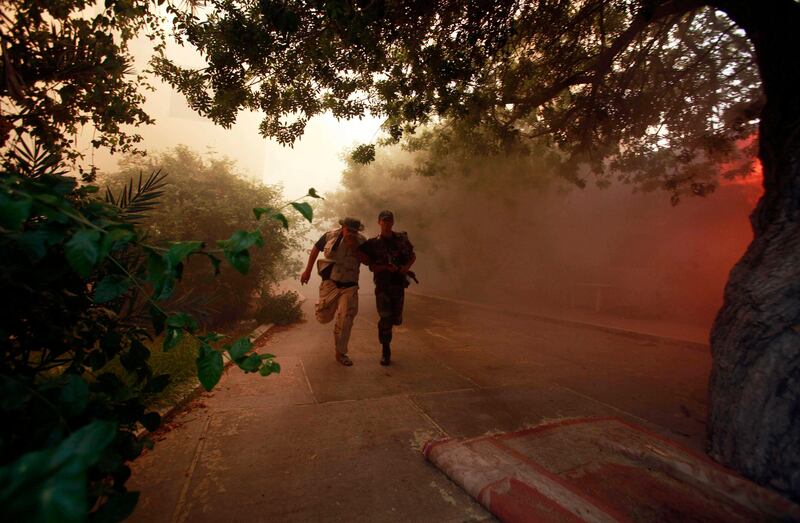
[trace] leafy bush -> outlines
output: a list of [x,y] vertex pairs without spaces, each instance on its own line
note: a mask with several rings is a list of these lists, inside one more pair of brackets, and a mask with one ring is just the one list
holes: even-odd
[[[0,129],[0,290],[0,403],[0,513],[4,521],[104,521],[122,520],[133,511],[138,496],[124,488],[130,473],[127,462],[138,456],[146,442],[133,437],[139,425],[151,430],[159,426],[159,415],[146,410],[143,399],[167,386],[170,376],[152,371],[149,343],[160,334],[163,351],[170,351],[190,336],[196,347],[196,370],[201,383],[210,390],[221,377],[224,355],[245,371],[267,375],[280,369],[271,356],[251,354],[247,338],[229,342],[216,333],[199,334],[197,319],[183,311],[173,296],[186,268],[214,274],[224,261],[241,274],[249,270],[251,247],[269,244],[278,224],[289,225],[286,215],[259,202],[256,217],[267,214],[266,238],[259,230],[233,230],[206,238],[211,249],[188,235],[178,242],[166,242],[175,223],[165,221],[161,244],[150,243],[133,218],[138,211],[152,209],[158,178],[148,177],[149,189],[130,193],[125,201],[104,202],[93,185],[79,186],[74,174],[91,184],[96,170],[79,165],[85,145],[77,140],[83,125],[91,124],[91,146],[113,152],[134,150],[141,137],[126,130],[152,121],[143,110],[145,78],[132,72],[127,43],[142,32],[156,38],[157,49],[164,45],[159,5],[144,0],[112,1],[97,4],[80,1],[22,0],[2,3],[2,75]],[[290,204],[310,221],[312,208],[303,201]],[[127,379],[110,372],[109,363],[117,359]],[[199,266],[205,258],[211,266]]]
[[[207,259],[209,274],[219,269],[223,258],[238,271],[245,274],[250,264],[250,248],[263,246],[266,241],[260,230],[237,230],[211,250],[200,241],[172,242],[157,246],[146,242],[140,230],[125,219],[125,211],[97,197],[98,187],[80,185],[67,174],[59,157],[36,147],[25,147],[8,156],[0,175],[0,286],[4,300],[0,302],[0,414],[3,418],[0,440],[0,505],[6,520],[82,521],[90,511],[97,520],[122,520],[132,511],[138,497],[124,488],[131,471],[126,463],[138,456],[146,443],[133,436],[139,424],[152,431],[160,424],[159,414],[145,410],[144,397],[165,389],[170,376],[153,372],[147,342],[163,334],[162,350],[169,352],[189,336],[197,343],[196,362],[198,379],[210,391],[221,378],[225,356],[246,372],[259,372],[263,377],[281,369],[271,355],[253,354],[247,337],[220,346],[226,338],[216,333],[199,334],[196,318],[169,305],[188,263]],[[109,369],[109,362],[117,359],[131,379],[121,379]],[[260,208],[256,215],[266,214],[280,223],[278,210]],[[140,320],[149,316],[147,329]],[[300,207],[310,215],[308,204]]]
[[[210,156],[203,157],[184,146],[179,146],[157,156],[145,158],[132,156],[125,160],[120,171],[106,177],[105,182],[118,190],[143,171],[148,172],[160,169],[169,175],[156,188],[161,205],[150,207],[140,224],[149,241],[157,244],[165,241],[197,239],[208,242],[231,235],[235,230],[253,226],[253,208],[274,208],[280,205],[280,188],[249,181],[237,172],[235,163],[229,159]],[[290,253],[297,248],[305,229],[295,218],[291,220],[292,228],[283,227],[290,222],[282,213],[279,217],[262,225],[264,248],[252,253],[247,276],[225,267],[216,278],[201,264],[186,264],[181,288],[173,297],[171,303],[178,303],[182,308],[196,313],[202,323],[218,327],[253,314],[255,297],[267,295],[275,283],[300,269]],[[130,192],[136,193],[135,187],[128,185]]]
[[293,291],[286,291],[282,293],[275,294],[271,291],[261,295],[256,302],[256,318],[259,323],[266,324],[271,323],[277,325],[286,325],[300,321],[303,316],[299,295]]

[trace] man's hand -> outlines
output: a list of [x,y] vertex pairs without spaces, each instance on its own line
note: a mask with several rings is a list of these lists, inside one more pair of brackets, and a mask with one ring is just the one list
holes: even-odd
[[310,281],[311,271],[307,270],[301,274],[300,280],[301,284],[306,284]]

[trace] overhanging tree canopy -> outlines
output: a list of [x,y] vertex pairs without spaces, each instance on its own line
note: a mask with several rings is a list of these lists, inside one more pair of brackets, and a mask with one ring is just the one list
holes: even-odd
[[90,146],[107,148],[111,152],[132,150],[142,137],[124,128],[154,122],[140,107],[145,98],[141,88],[146,88],[145,76],[134,73],[127,43],[136,35],[147,28],[154,37],[160,33],[159,20],[149,0],[106,0],[102,7],[88,0],[55,1],[51,0],[0,0],[0,43],[2,54],[0,65],[0,147],[21,137],[34,138],[50,151],[68,159],[78,159],[85,153],[76,146],[78,133],[87,125],[93,127]]
[[574,175],[577,163],[589,164],[600,175],[610,163],[627,180],[658,179],[667,189],[705,194],[712,181],[702,161],[726,159],[737,152],[731,143],[752,133],[761,103],[760,86],[749,43],[741,29],[727,17],[711,9],[687,11],[684,5],[653,5],[649,13],[636,2],[504,2],[500,1],[382,2],[225,2],[210,2],[211,10],[175,14],[180,35],[204,54],[210,66],[203,70],[183,69],[159,58],[155,69],[186,95],[194,108],[223,125],[230,125],[239,110],[250,109],[266,112],[260,132],[288,145],[299,137],[308,118],[327,110],[340,117],[359,116],[366,111],[387,116],[386,131],[393,140],[436,117],[466,118],[491,130],[500,144],[520,138],[546,137],[565,152],[564,174]]
[[172,8],[177,37],[200,50],[209,64],[202,70],[181,69],[162,56],[154,62],[155,71],[186,95],[191,107],[222,125],[231,126],[239,110],[254,109],[266,113],[260,132],[288,145],[298,138],[309,117],[328,111],[339,117],[357,117],[368,111],[386,116],[386,135],[393,141],[434,118],[453,118],[490,129],[498,147],[523,137],[541,137],[560,149],[565,173],[575,177],[586,164],[600,177],[612,172],[629,181],[654,180],[675,193],[705,194],[713,183],[708,175],[710,163],[735,163],[736,141],[751,135],[759,125],[759,157],[763,165],[765,193],[753,215],[754,241],[731,274],[723,306],[712,332],[713,368],[710,392],[709,438],[711,455],[758,481],[800,499],[800,332],[800,96],[796,87],[800,84],[800,2],[785,0],[758,3],[747,0],[519,0],[418,0],[208,0],[189,13]]

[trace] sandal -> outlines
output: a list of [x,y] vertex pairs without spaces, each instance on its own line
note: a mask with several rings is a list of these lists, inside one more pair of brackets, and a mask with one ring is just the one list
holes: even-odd
[[354,364],[353,363],[346,354],[341,354],[337,352],[336,355],[336,361],[345,366],[351,366]]

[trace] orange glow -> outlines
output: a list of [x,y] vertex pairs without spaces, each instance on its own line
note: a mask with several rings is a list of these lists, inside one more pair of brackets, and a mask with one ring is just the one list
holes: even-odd
[[[744,161],[752,161],[752,167],[749,173],[744,176],[736,176],[732,178],[720,177],[720,184],[721,188],[730,187],[739,187],[743,191],[748,202],[755,205],[760,197],[763,193],[763,169],[760,159],[751,157]],[[739,141],[737,145],[740,151],[747,149],[753,150],[757,135],[754,135],[744,140]],[[720,164],[720,173],[724,173],[740,166],[741,163],[732,162]]]
[[[763,176],[763,168],[759,159],[755,159],[753,165],[752,171],[747,175],[743,177],[736,177],[731,179],[725,178],[721,178],[721,185],[735,185],[756,186],[760,189],[762,188]],[[724,172],[729,165],[723,164],[720,171]]]

